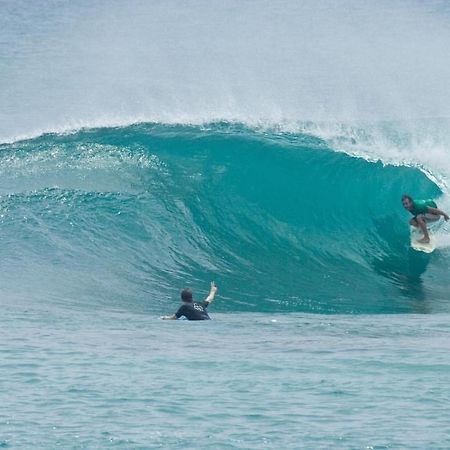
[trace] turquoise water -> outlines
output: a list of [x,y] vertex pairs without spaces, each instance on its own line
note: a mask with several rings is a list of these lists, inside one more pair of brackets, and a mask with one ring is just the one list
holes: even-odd
[[263,133],[236,125],[214,124],[206,127],[147,125],[81,131],[67,135],[51,135],[1,146],[1,220],[4,245],[0,265],[5,278],[0,288],[5,296],[22,297],[32,290],[35,296],[44,300],[50,296],[74,304],[91,304],[123,307],[158,314],[174,308],[173,299],[186,282],[196,290],[204,289],[212,278],[220,284],[223,300],[216,305],[217,311],[349,313],[449,312],[448,278],[449,248],[430,255],[414,252],[409,245],[408,215],[401,208],[399,192],[419,192],[425,197],[441,197],[441,190],[416,168],[385,166],[335,152],[320,139],[307,135]]
[[[0,448],[127,449],[449,449],[450,225],[439,228],[436,251],[429,255],[410,249],[408,217],[399,199],[404,192],[419,198],[434,198],[441,208],[450,212],[449,8],[445,2],[393,1],[236,1],[58,1],[2,0],[0,10]],[[212,280],[220,287],[208,323],[158,320],[178,309],[180,289],[190,285],[196,299],[203,299]]]
[[92,310],[52,306],[27,308],[7,305],[2,311],[1,348],[2,409],[0,415],[2,446],[8,448],[67,448],[80,449],[103,448],[143,449],[151,448],[228,449],[290,448],[341,449],[444,449],[450,446],[447,409],[450,396],[448,342],[449,338],[448,315],[347,315],[227,313],[214,314],[215,320],[206,323],[157,321],[153,314],[138,314],[123,310]]
[[[346,448],[447,448],[450,444],[446,407],[450,396],[448,340],[450,334],[448,281],[449,249],[443,248],[428,256],[410,249],[406,214],[400,209],[398,193],[412,189],[440,198],[440,188],[416,168],[386,166],[333,151],[324,141],[309,135],[264,133],[235,125],[220,124],[192,127],[143,124],[121,128],[95,129],[2,145],[0,159],[2,248],[2,335],[0,372],[2,383],[1,443],[8,448]],[[176,312],[181,287],[191,285],[197,298],[205,296],[211,278],[219,284],[219,296],[211,308],[211,323],[160,322],[159,315]]]

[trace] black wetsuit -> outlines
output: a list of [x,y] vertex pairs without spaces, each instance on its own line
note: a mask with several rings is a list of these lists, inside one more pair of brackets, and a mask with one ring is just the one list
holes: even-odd
[[181,316],[185,316],[189,320],[211,320],[206,310],[209,304],[208,302],[204,301],[202,302],[184,302],[182,306],[178,310],[175,314],[178,320]]

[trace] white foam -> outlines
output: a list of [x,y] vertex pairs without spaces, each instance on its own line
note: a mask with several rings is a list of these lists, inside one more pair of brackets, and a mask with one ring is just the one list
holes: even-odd
[[[443,3],[414,0],[346,0],[341,2],[304,0],[220,1],[216,0],[147,2],[143,0],[76,2],[39,2],[38,6],[24,0],[3,3],[0,27],[2,69],[0,75],[0,142],[9,142],[49,132],[63,132],[84,127],[117,126],[140,122],[199,124],[222,120],[241,122],[247,125],[277,127],[282,130],[309,131],[330,141],[338,149],[354,155],[393,164],[408,164],[420,167],[445,189],[450,172],[449,127],[417,126],[424,118],[450,117],[450,104],[448,50],[450,43],[448,12]],[[399,120],[400,141],[394,132],[373,123]]]

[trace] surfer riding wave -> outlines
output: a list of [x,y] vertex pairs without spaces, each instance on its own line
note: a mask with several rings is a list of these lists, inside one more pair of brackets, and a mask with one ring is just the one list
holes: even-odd
[[419,228],[423,233],[424,237],[418,241],[421,243],[430,243],[430,237],[427,227],[427,223],[438,221],[441,215],[446,221],[449,220],[449,216],[444,212],[438,208],[436,203],[432,199],[422,200],[414,200],[410,195],[404,194],[402,197],[402,206],[414,216],[409,223],[414,227]]

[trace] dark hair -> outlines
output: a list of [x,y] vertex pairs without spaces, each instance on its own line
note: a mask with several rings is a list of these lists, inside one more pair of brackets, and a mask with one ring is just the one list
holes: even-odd
[[403,194],[401,199],[402,201],[406,199],[407,199],[411,202],[413,202],[413,198],[409,195],[405,194]]
[[191,289],[190,288],[186,288],[181,291],[181,297],[182,301],[187,302],[192,302],[193,300],[193,294]]

